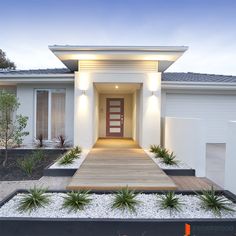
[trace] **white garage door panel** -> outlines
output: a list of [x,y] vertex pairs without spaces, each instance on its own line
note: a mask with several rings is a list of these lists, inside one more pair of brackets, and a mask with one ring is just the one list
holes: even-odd
[[205,95],[171,94],[166,94],[166,116],[180,117],[184,117],[201,118],[205,120],[206,124],[206,130],[207,142],[212,143],[225,143],[226,139],[226,135],[227,123],[230,120],[236,120],[236,95]]

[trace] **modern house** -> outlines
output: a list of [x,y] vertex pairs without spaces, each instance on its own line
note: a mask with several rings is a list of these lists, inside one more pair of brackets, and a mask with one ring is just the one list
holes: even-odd
[[21,104],[18,112],[29,117],[27,128],[30,134],[25,139],[24,143],[32,143],[37,136],[42,134],[45,140],[51,141],[59,135],[64,135],[75,145],[80,145],[85,148],[91,148],[99,137],[109,137],[132,138],[143,148],[148,148],[150,144],[161,144],[165,133],[164,127],[165,117],[199,118],[205,121],[206,143],[225,143],[227,124],[228,120],[236,120],[236,76],[228,76],[187,73],[164,73],[188,48],[183,46],[177,47],[163,46],[159,47],[101,46],[60,46],[56,45],[48,47],[67,68],[61,69],[28,70],[4,71],[0,72],[0,87],[14,91],[17,95]]

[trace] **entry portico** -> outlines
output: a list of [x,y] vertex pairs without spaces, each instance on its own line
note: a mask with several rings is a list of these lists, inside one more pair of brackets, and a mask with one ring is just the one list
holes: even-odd
[[[178,59],[187,49],[187,47],[130,47],[126,46],[114,47],[109,47],[101,46],[97,47],[91,46],[50,46],[51,51],[71,70],[75,72],[74,89],[74,145],[80,145],[85,148],[91,148],[99,137],[103,137],[102,126],[106,125],[106,130],[113,134],[117,133],[119,137],[126,137],[124,130],[131,129],[129,137],[133,138],[142,148],[147,148],[153,143],[160,144],[161,128],[160,129],[161,120],[161,72],[165,71],[168,67]],[[109,101],[116,99],[123,99],[131,116],[124,109],[124,114],[119,112],[122,107],[109,106]],[[108,108],[115,113],[118,110],[117,119],[109,120]],[[104,112],[103,100],[105,100],[107,105]],[[105,114],[106,120],[102,119],[102,113]],[[106,135],[111,136],[106,131]]]

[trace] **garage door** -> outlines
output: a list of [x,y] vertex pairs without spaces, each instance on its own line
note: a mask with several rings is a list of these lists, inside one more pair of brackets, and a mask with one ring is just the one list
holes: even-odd
[[210,143],[226,143],[226,138],[227,122],[230,120],[236,120],[236,95],[205,95],[175,94],[166,94],[166,116],[177,117],[200,118],[205,119],[207,142]]

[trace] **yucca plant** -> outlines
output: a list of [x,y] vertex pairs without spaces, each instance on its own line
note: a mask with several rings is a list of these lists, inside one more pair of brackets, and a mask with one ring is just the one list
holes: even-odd
[[169,153],[163,156],[161,160],[161,162],[167,165],[176,165],[178,164],[178,160],[177,162],[176,157],[173,152],[171,153]]
[[134,190],[129,190],[128,187],[126,187],[116,192],[115,197],[112,203],[112,209],[119,209],[123,211],[126,209],[132,212],[136,211],[135,210],[135,207],[140,203],[136,198],[138,194],[137,192],[136,194]]
[[155,153],[155,154],[159,153],[161,149],[162,149],[160,145],[151,145],[150,148],[150,152]]
[[210,190],[204,190],[203,189],[202,194],[197,194],[197,196],[201,201],[201,206],[207,211],[209,210],[213,212],[215,215],[220,216],[221,216],[222,211],[231,212],[235,211],[231,208],[232,203],[223,196],[218,194],[217,195],[213,186],[212,186]]
[[25,212],[29,211],[30,212],[41,207],[45,207],[50,202],[49,195],[46,194],[46,189],[33,187],[35,188],[33,188],[27,191],[29,192],[25,194],[24,195],[20,200],[19,207],[16,209],[21,212]]
[[169,155],[169,151],[165,148],[160,148],[160,150],[156,153],[156,157],[159,158],[163,158],[168,155]]
[[160,200],[160,204],[162,209],[166,209],[170,211],[170,215],[173,211],[181,211],[183,203],[182,203],[176,195],[174,191],[170,191],[164,194],[165,195],[158,196],[159,200]]
[[77,146],[72,149],[72,150],[76,155],[81,154],[82,150],[81,147]]
[[91,191],[73,191],[66,194],[68,195],[64,197],[64,201],[62,207],[64,208],[66,208],[70,211],[68,212],[74,211],[83,210],[85,206],[89,204],[92,200],[89,196],[89,192]]
[[75,156],[69,152],[70,153],[65,154],[59,161],[59,163],[58,161],[59,165],[68,165],[73,163],[75,158]]

